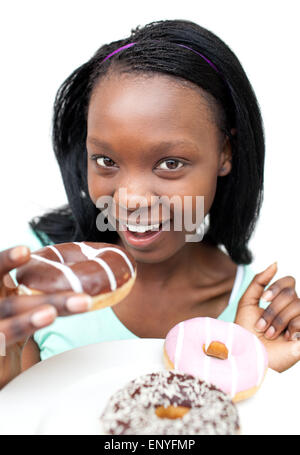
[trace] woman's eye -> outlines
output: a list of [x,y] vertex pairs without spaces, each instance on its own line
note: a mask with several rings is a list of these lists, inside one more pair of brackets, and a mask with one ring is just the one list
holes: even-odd
[[183,167],[183,163],[175,159],[168,159],[161,163],[160,162],[159,169],[168,170],[177,170]]
[[114,162],[113,160],[108,157],[102,156],[104,157],[99,157],[95,158],[95,160],[98,166],[103,167],[113,167],[115,163]]

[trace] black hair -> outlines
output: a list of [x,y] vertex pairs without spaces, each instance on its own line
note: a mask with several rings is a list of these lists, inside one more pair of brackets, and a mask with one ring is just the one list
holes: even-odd
[[[256,96],[246,75],[237,57],[223,41],[211,32],[195,23],[185,20],[165,20],[150,23],[145,26],[133,29],[129,37],[103,46],[85,63],[74,71],[60,87],[55,98],[52,135],[54,151],[59,164],[68,200],[68,204],[31,220],[30,225],[41,238],[44,245],[48,242],[46,236],[55,243],[75,241],[99,241],[115,243],[118,237],[117,232],[108,230],[100,233],[96,225],[96,218],[99,212],[89,197],[87,182],[87,162],[86,143],[88,105],[93,90],[99,80],[110,72],[137,73],[143,74],[160,73],[195,84],[213,97],[223,113],[221,129],[231,142],[232,152],[232,169],[229,174],[218,178],[216,194],[209,215],[209,227],[203,239],[213,245],[223,245],[234,262],[238,264],[249,264],[252,260],[252,254],[247,245],[255,227],[263,199],[263,179],[265,147],[262,119]],[[202,54],[216,66],[218,72],[202,58],[178,44],[185,45]],[[103,63],[103,59],[113,51],[132,42],[136,44],[115,54]],[[232,128],[237,133],[232,135]]]

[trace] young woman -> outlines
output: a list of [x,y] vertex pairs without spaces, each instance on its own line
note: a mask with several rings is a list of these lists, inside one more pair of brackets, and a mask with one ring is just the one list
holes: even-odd
[[[256,276],[249,266],[253,258],[247,244],[255,227],[262,201],[264,161],[264,140],[261,116],[254,92],[237,58],[224,42],[207,30],[192,22],[180,20],[169,20],[151,23],[144,27],[135,29],[128,38],[102,46],[91,59],[73,72],[59,89],[54,105],[53,143],[68,198],[68,205],[32,221],[23,243],[33,250],[52,243],[79,241],[109,242],[121,245],[133,255],[138,265],[137,280],[130,295],[112,308],[87,313],[89,297],[70,293],[47,296],[15,296],[8,273],[28,260],[30,251],[24,246],[4,250],[0,255],[0,272],[2,279],[0,310],[0,331],[5,335],[8,355],[0,357],[0,385],[5,384],[23,369],[45,358],[71,348],[95,342],[138,337],[164,337],[173,325],[182,320],[198,316],[208,316],[238,323],[257,334],[268,350],[271,368],[282,371],[294,364],[299,358],[293,341],[300,326],[300,306],[293,277],[283,277],[264,290],[276,274],[276,262]],[[186,242],[186,229],[174,230],[174,212],[172,208],[167,221],[159,211],[157,225],[170,221],[170,230],[152,234],[134,234],[134,226],[127,226],[130,210],[142,195],[145,202],[141,209],[144,214],[150,214],[152,197],[179,198],[185,210],[185,195],[194,198],[198,195],[204,196],[204,210],[209,226],[201,242]],[[96,206],[100,196],[112,196],[117,208],[116,231],[99,232],[96,222],[99,210]],[[120,230],[120,222],[127,223],[126,231]],[[264,311],[261,298],[270,305]]]

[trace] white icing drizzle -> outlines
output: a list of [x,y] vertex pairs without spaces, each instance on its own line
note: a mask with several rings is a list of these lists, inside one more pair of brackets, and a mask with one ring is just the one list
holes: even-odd
[[205,317],[205,350],[207,351],[208,348],[211,342],[211,328],[210,319],[209,317]]
[[47,264],[52,266],[60,270],[65,276],[68,281],[74,292],[82,293],[83,289],[81,283],[79,279],[75,274],[69,267],[65,265],[55,261],[49,260],[41,256],[35,255],[36,254],[31,254],[31,258],[33,258],[39,261],[44,262]]
[[87,258],[92,260],[97,256],[102,253],[106,251],[112,251],[122,256],[129,268],[132,276],[134,275],[134,269],[129,259],[126,254],[122,251],[116,248],[112,247],[105,247],[98,249],[96,249],[87,245],[83,242],[72,242],[75,244],[79,246],[82,252]]
[[81,250],[82,253],[87,259],[92,260],[100,253],[102,249],[98,249],[91,247],[87,245],[83,242],[72,242],[73,244],[78,245]]
[[[205,350],[207,351],[209,345],[211,341],[211,335],[210,318],[206,317],[205,320]],[[204,360],[203,379],[208,382],[209,382],[209,374],[211,360],[209,355],[204,355]]]
[[231,364],[232,371],[231,390],[231,398],[232,398],[236,395],[238,379],[238,371],[235,357],[231,355],[228,359]]
[[100,251],[112,251],[122,256],[127,264],[130,270],[132,277],[134,274],[134,269],[130,261],[124,252],[118,249],[111,247],[105,247]]
[[62,255],[61,254],[57,248],[52,245],[48,245],[47,247],[51,249],[58,257],[61,263],[64,264],[65,262]]
[[227,337],[226,344],[225,344],[228,351],[228,357],[232,355],[232,350],[234,334],[234,324],[231,322],[230,321],[228,328],[228,333]]
[[231,399],[235,396],[237,388],[238,378],[238,372],[236,362],[236,360],[232,353],[233,340],[234,336],[234,323],[230,322],[228,326],[228,331],[226,343],[226,346],[228,350],[228,359],[231,365],[231,371],[232,375],[231,384]]
[[97,258],[93,258],[92,260],[98,263],[105,271],[108,277],[110,283],[111,291],[112,291],[116,290],[117,286],[117,283],[114,275],[111,269],[106,262],[102,259],[95,257]]
[[179,364],[182,350],[184,335],[184,321],[183,321],[179,323],[179,329],[177,337],[176,347],[175,351],[174,368],[177,369],[179,368]]
[[259,340],[256,335],[253,334],[255,346],[257,357],[257,380],[256,385],[259,386],[263,379],[264,371],[264,356],[262,350],[261,342]]

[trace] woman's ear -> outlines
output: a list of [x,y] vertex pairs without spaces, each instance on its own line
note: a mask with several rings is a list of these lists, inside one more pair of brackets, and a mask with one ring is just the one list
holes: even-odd
[[[218,176],[223,176],[227,175],[231,172],[232,166],[232,150],[231,146],[230,139],[227,135],[223,142],[221,155],[220,156],[220,163],[218,172]],[[232,129],[230,134],[234,135],[237,131],[234,129]]]

